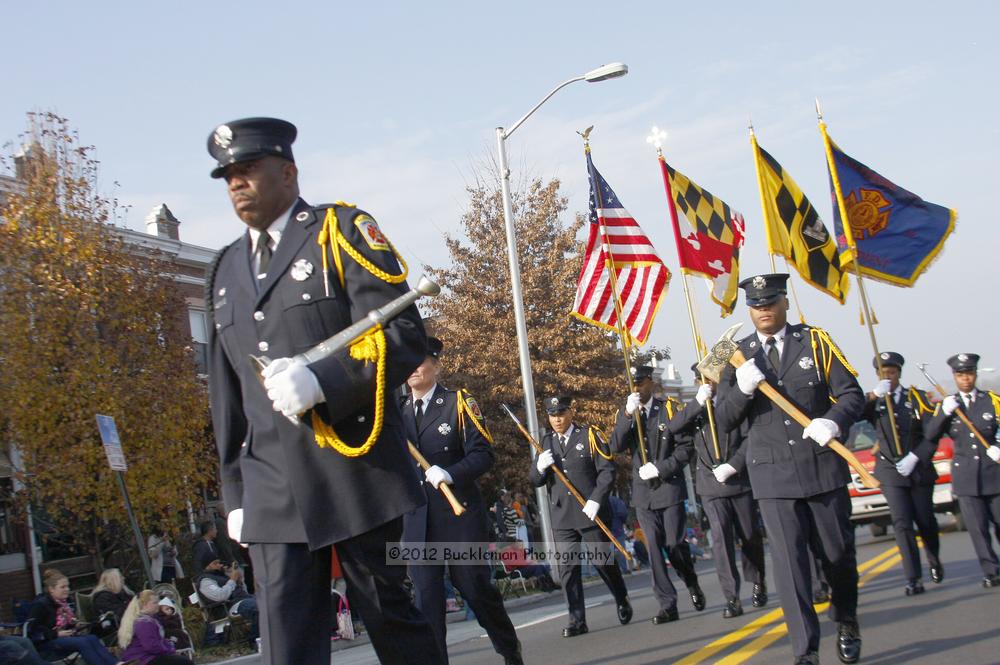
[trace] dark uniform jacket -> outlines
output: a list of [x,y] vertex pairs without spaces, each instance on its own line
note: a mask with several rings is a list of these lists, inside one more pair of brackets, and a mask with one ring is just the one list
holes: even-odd
[[[843,487],[851,480],[846,462],[828,447],[821,447],[812,440],[802,438],[803,428],[759,390],[749,397],[736,386],[735,370],[729,366],[723,375],[716,412],[721,430],[735,429],[746,418],[748,426],[746,458],[749,462],[749,474],[755,498],[805,498]],[[864,395],[853,373],[834,355],[830,354],[829,373],[824,368],[827,345],[820,342],[819,357],[814,357],[810,336],[810,326],[787,325],[781,363],[778,373],[771,368],[756,332],[740,341],[739,346],[747,360],[753,358],[768,382],[812,419],[825,418],[836,422],[844,436],[859,418],[865,402]]]
[[[250,360],[250,354],[281,358],[305,351],[408,290],[406,283],[391,284],[377,277],[348,254],[342,253],[344,287],[331,259],[328,296],[324,289],[322,249],[317,242],[327,208],[334,208],[342,235],[363,257],[392,276],[401,273],[395,257],[371,219],[361,211],[346,205],[312,207],[299,199],[271,259],[266,279],[258,281],[252,273],[250,236],[246,233],[219,253],[208,277],[210,398],[215,435],[221,461],[223,496],[227,509],[244,508],[244,542],[305,542],[315,549],[368,531],[408,512],[425,500],[404,441],[403,425],[394,392],[426,355],[426,336],[415,305],[385,325],[387,353],[383,432],[366,455],[351,458],[316,444],[309,414],[305,414],[299,427],[274,410]],[[313,410],[346,442],[356,447],[367,439],[375,414],[376,363],[352,359],[346,350],[311,365],[326,399]]]
[[[736,496],[750,491],[750,483],[746,466],[746,435],[748,427],[745,421],[737,428],[727,432],[716,423],[716,431],[718,438],[721,461],[716,461],[711,430],[706,409],[692,399],[678,415],[679,425],[683,424],[683,431],[692,433],[696,493],[704,498],[725,497]],[[713,473],[713,469],[723,463],[730,464],[738,472],[723,483],[719,483]]]
[[[959,418],[956,412],[947,417],[939,405],[927,426],[927,437],[935,441],[944,434],[953,439],[954,453],[952,464],[952,488],[957,496],[988,496],[1000,494],[1000,465],[988,457],[978,439]],[[960,394],[954,394],[960,405],[959,409],[965,411],[969,420],[991,445],[997,445],[997,413],[991,392],[977,389],[971,409],[967,410]]]
[[[894,415],[903,455],[897,455],[885,398],[867,399],[863,413],[863,420],[872,423],[875,427],[878,440],[878,449],[875,453],[876,463],[874,474],[883,485],[901,486],[934,485],[938,476],[933,466],[932,459],[937,447],[936,442],[924,438],[923,420],[930,420],[927,394],[915,388],[904,389],[900,401],[894,401]],[[910,451],[920,460],[909,477],[903,476],[896,470],[895,464]]]
[[[543,450],[551,450],[555,461],[554,466],[562,470],[568,479],[585,500],[592,500],[600,504],[598,516],[607,524],[611,516],[607,499],[614,483],[615,467],[614,462],[591,450],[590,437],[591,427],[574,424],[565,450],[559,445],[556,435],[552,432],[547,433],[540,443]],[[536,487],[547,485],[553,526],[557,529],[580,529],[596,526],[582,511],[583,507],[556,476],[550,466],[543,474],[538,472],[537,466],[533,462],[529,474],[529,481]],[[598,446],[607,454],[607,450],[598,430],[594,429],[594,436]]]
[[632,504],[636,507],[648,509],[663,509],[687,500],[687,488],[683,468],[691,460],[693,453],[690,436],[682,433],[688,423],[679,414],[683,411],[678,403],[672,402],[668,405],[665,401],[654,397],[646,417],[643,421],[643,432],[648,461],[656,465],[661,480],[655,490],[650,482],[639,478],[639,468],[644,464],[638,450],[638,439],[633,419],[622,410],[617,415],[611,446],[615,454],[628,450],[632,452],[633,469]]
[[[425,409],[419,432],[417,430],[412,399],[409,395],[401,400],[401,408],[407,435],[431,465],[439,466],[451,475],[453,482],[450,489],[467,510],[460,516],[456,516],[441,492],[428,482],[420,482],[427,502],[406,515],[403,540],[409,543],[436,542],[485,542],[488,537],[487,510],[476,481],[494,465],[495,455],[493,448],[470,418],[475,417],[466,414],[461,425],[458,410],[457,392],[437,385]],[[423,470],[417,471],[423,478]]]

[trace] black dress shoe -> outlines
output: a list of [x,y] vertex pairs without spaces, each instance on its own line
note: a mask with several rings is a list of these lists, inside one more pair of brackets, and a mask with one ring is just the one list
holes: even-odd
[[588,633],[588,629],[587,624],[583,623],[581,624],[570,625],[563,629],[562,634],[563,638],[569,638]]
[[925,589],[921,581],[919,580],[912,580],[907,583],[905,590],[905,596],[911,596],[924,593]]
[[617,612],[618,618],[621,624],[624,625],[629,623],[633,616],[633,612],[632,607],[628,598],[625,598],[622,602],[617,605]]
[[655,625],[659,625],[679,620],[678,610],[675,607],[668,610],[662,610],[652,618],[652,623]]
[[930,576],[932,581],[939,584],[943,581],[944,577],[944,569],[942,564],[938,563],[939,564],[930,566]]
[[824,588],[821,588],[814,593],[814,604],[818,604],[823,603],[830,601],[830,595],[828,590]]
[[849,620],[840,622],[838,626],[838,656],[841,662],[849,664],[857,663],[861,654],[861,648],[862,642],[858,625],[856,621]]
[[762,583],[753,585],[752,602],[753,607],[762,607],[766,605],[768,601],[768,596],[766,584]]
[[1000,575],[996,574],[985,576],[982,581],[982,587],[987,588],[1000,587]]
[[801,656],[800,656],[795,660],[794,665],[819,665],[819,657],[817,652],[809,652]]
[[740,616],[744,613],[740,599],[735,599],[727,601],[727,605],[724,609],[722,614],[724,618],[734,618]]
[[698,611],[704,610],[706,602],[704,594],[697,583],[694,586],[689,588],[689,592],[694,608]]

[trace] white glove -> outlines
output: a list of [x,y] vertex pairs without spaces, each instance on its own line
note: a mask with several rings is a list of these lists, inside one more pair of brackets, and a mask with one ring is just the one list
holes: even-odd
[[453,483],[453,479],[447,471],[437,465],[433,465],[425,471],[425,478],[427,482],[437,489],[442,482],[450,485]]
[[995,462],[1000,462],[1000,448],[996,445],[992,445],[986,452],[988,457]]
[[653,462],[648,462],[639,468],[639,477],[643,480],[648,480],[659,477],[659,471]]
[[296,358],[281,358],[274,361],[263,370],[264,386],[275,411],[279,411],[286,416],[294,416],[305,412],[317,404],[325,401],[325,397],[316,377],[303,360]]
[[959,407],[959,400],[953,395],[947,395],[942,402],[942,410],[946,416],[952,415]]
[[243,524],[244,513],[242,508],[230,510],[227,516],[227,531],[230,538],[238,543],[243,544],[241,539]]
[[627,415],[632,416],[636,410],[638,410],[641,406],[641,399],[638,392],[632,392],[627,399],[625,409]]
[[582,512],[592,521],[594,520],[598,512],[600,507],[599,503],[592,500],[587,500],[585,504],[582,509]]
[[754,359],[749,359],[736,370],[737,383],[740,390],[746,395],[753,395],[759,384],[765,380],[765,376],[756,365]]
[[897,470],[902,476],[907,477],[912,473],[919,461],[919,458],[911,452],[908,452],[896,465]]
[[878,382],[872,390],[872,393],[878,398],[882,398],[886,396],[891,390],[891,383],[889,379],[883,379]]
[[696,400],[699,406],[704,406],[706,402],[713,396],[713,389],[711,384],[705,383],[700,386],[695,397]]
[[719,483],[723,483],[733,476],[737,474],[737,470],[731,465],[727,463],[724,463],[713,469],[713,473],[716,479]]
[[840,431],[839,426],[832,420],[821,418],[817,418],[812,420],[803,432],[802,439],[811,438],[821,446],[825,446],[833,439],[840,435]]
[[546,450],[538,455],[536,462],[536,467],[539,473],[544,473],[546,469],[554,464],[554,458],[551,450]]

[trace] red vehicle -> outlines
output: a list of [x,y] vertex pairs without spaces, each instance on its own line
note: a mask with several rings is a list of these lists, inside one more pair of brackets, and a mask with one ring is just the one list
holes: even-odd
[[[868,524],[873,537],[884,535],[892,522],[888,505],[880,489],[869,489],[862,484],[858,475],[852,472],[852,480],[848,486],[852,503],[852,520],[855,525]],[[955,517],[957,529],[965,529],[959,510],[957,499],[952,493],[951,478],[951,467],[953,455],[953,443],[950,438],[942,437],[932,461],[939,476],[935,485],[933,497],[935,512],[951,513]],[[857,423],[852,429],[848,446],[868,471],[873,471],[875,464],[872,448],[875,442],[874,428],[867,422]]]

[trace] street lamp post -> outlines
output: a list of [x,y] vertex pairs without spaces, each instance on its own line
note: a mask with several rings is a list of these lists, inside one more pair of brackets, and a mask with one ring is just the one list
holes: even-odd
[[[523,388],[526,423],[531,436],[539,441],[539,427],[536,410],[534,389],[522,290],[510,185],[510,173],[505,142],[528,118],[560,89],[578,81],[598,82],[623,76],[629,71],[624,63],[611,63],[592,70],[583,75],[572,78],[558,85],[508,129],[497,127],[496,131],[507,248],[517,337],[520,369]],[[536,494],[544,537],[548,544],[554,542],[546,488],[542,486],[536,490]],[[534,464],[535,453],[532,449],[531,456]]]

